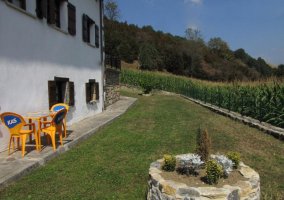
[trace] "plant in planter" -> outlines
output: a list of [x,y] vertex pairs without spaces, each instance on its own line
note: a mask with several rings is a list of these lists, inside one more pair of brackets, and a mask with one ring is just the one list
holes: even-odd
[[233,162],[233,161],[226,157],[227,156],[221,155],[215,155],[211,156],[213,159],[217,161],[217,163],[221,165],[222,166],[223,176],[223,177],[227,178],[229,176],[230,172],[234,171],[233,170],[234,163]]
[[202,161],[206,162],[209,158],[211,146],[211,140],[209,136],[208,131],[206,129],[202,131],[199,127],[197,137],[197,147],[196,152],[199,156],[200,155]]
[[201,165],[205,163],[202,161],[200,156],[196,154],[187,154],[180,157],[180,159],[178,169],[177,169],[179,173],[186,174],[187,176],[192,175],[198,175],[198,169],[200,169]]
[[210,160],[206,162],[206,179],[209,184],[217,184],[219,179],[222,177],[223,172],[222,167],[217,161],[213,160]]
[[231,161],[232,159],[233,164],[234,162],[234,167],[235,169],[238,168],[240,161],[240,157],[241,157],[239,153],[237,152],[231,152],[233,151],[229,152],[228,151],[227,156]]
[[164,164],[162,168],[163,170],[168,171],[175,171],[176,164],[176,160],[175,156],[167,154],[165,154],[164,157]]

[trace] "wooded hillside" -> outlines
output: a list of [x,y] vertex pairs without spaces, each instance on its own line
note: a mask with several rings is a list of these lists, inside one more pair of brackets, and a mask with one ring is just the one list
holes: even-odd
[[[220,38],[212,38],[207,43],[195,33],[191,32],[187,32],[184,37],[176,36],[160,31],[156,31],[150,26],[145,26],[141,28],[135,25],[116,21],[112,21],[105,18],[105,53],[111,55],[118,56],[123,60],[129,63],[139,59],[140,69],[166,71],[175,74],[215,81],[252,80],[256,80],[279,74],[282,71],[271,68],[261,57],[256,59],[247,54],[244,49],[240,49],[233,51],[229,48],[228,44]],[[278,69],[282,69],[281,66],[284,68],[281,64]]]

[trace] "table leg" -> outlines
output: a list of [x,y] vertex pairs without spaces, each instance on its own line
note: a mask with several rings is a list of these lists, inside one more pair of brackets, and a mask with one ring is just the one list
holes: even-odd
[[40,119],[38,119],[38,128],[37,132],[38,142],[38,151],[41,151],[41,138],[40,131],[41,127],[39,126],[41,126]]
[[[32,141],[32,135],[29,135],[29,140],[31,144]],[[29,126],[29,130],[32,130],[32,126],[30,124]],[[32,122],[32,119],[29,119],[29,124],[33,123]]]

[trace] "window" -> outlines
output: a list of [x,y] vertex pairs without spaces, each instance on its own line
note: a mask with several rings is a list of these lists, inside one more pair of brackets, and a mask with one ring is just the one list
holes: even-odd
[[9,2],[20,8],[24,10],[26,10],[26,0],[8,0],[8,2]]
[[76,10],[75,6],[69,3],[68,4],[68,30],[69,34],[74,36],[75,34],[76,36]]
[[43,19],[44,16],[46,19],[47,13],[47,1],[45,0],[36,0],[36,14],[38,18]]
[[64,30],[66,28],[67,16],[67,0],[43,0],[41,1],[46,1],[46,14],[47,22],[50,24],[54,24],[55,26]]
[[92,103],[97,101],[98,99],[99,101],[99,83],[94,80],[95,79],[90,79],[88,83],[86,83],[86,102],[88,103]]
[[68,78],[55,77],[53,81],[48,81],[48,85],[49,101],[49,107],[51,108],[54,104],[59,103],[64,103],[70,106],[74,106],[75,105],[74,96],[75,95],[74,90],[74,82],[70,82]]
[[95,47],[99,48],[99,28],[92,19],[85,14],[83,14],[82,21],[82,29],[83,41],[92,45],[97,46]]

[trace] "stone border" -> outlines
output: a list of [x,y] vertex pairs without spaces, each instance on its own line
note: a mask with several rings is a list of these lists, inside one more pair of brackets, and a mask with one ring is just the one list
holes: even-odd
[[[165,180],[161,175],[162,171],[161,168],[163,164],[164,160],[160,159],[150,165],[149,174],[148,189],[147,200],[176,200],[174,199],[183,200],[222,200],[220,199],[229,200],[237,200],[241,199],[254,200],[260,200],[260,178],[258,173],[248,166],[241,162],[238,170],[244,177],[248,179],[247,181],[238,181],[234,186],[226,185],[221,188],[217,188],[213,186],[201,187],[191,187],[183,183],[179,183],[171,180]],[[179,156],[183,155],[176,156],[178,162]]]
[[208,108],[213,111],[219,114],[223,115],[232,119],[240,121],[250,126],[258,129],[264,132],[273,136],[278,139],[283,140],[284,140],[284,129],[280,128],[264,122],[260,122],[260,121],[250,117],[242,116],[241,114],[222,108],[218,107],[208,103],[205,103],[202,101],[191,98],[184,95],[179,95],[182,97],[193,102],[202,106]]

